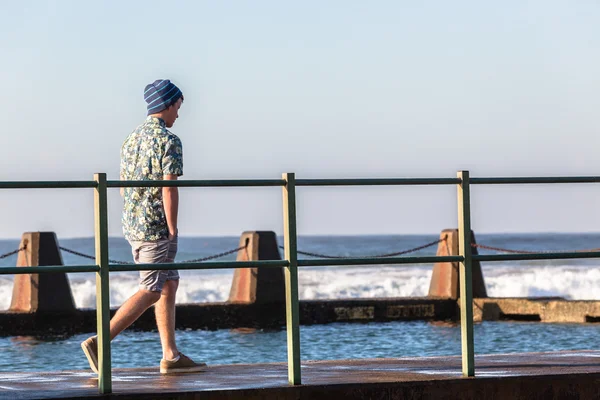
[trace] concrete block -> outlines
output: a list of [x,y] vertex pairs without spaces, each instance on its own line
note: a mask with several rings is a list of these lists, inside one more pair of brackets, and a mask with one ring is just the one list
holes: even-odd
[[[278,303],[285,304],[285,292],[283,268],[246,268],[235,270],[229,297],[228,302],[232,303],[257,304]],[[245,246],[247,247],[239,251],[237,257],[237,261],[276,260],[281,260],[275,233],[270,231],[254,231],[252,232],[244,232],[240,239],[240,247]]]
[[[433,297],[442,297],[456,299],[460,298],[459,271],[459,262],[446,262],[444,263],[435,263],[431,280],[428,296]],[[439,243],[436,256],[448,256],[459,255],[459,242],[457,229],[446,229],[440,235],[440,239],[446,239]],[[481,268],[480,262],[474,261],[472,265],[473,289],[473,298],[487,298],[487,293]],[[477,255],[477,248],[472,248],[472,253]],[[476,243],[474,234],[472,231],[472,242]]]
[[[52,273],[15,275],[11,305],[8,311],[15,312],[51,312],[70,313],[76,311],[74,302],[68,279],[65,273],[56,273]],[[27,232],[22,235],[20,247],[26,248],[18,254],[17,267],[63,265],[62,258],[55,232]]]

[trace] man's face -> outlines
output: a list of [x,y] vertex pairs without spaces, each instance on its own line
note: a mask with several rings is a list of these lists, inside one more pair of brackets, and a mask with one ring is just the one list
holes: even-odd
[[177,102],[167,109],[163,114],[164,119],[166,126],[166,127],[171,128],[174,124],[176,120],[178,117],[178,112],[182,104],[183,100],[181,97]]

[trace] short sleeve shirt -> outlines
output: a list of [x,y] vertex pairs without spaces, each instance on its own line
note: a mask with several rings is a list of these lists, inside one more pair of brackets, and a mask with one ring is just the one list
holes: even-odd
[[[146,121],[134,130],[125,140],[121,149],[120,175],[122,180],[162,180],[164,175],[183,175],[183,157],[181,141],[177,136],[167,130],[163,119],[149,116]],[[130,241],[155,241],[168,238],[169,233],[164,208],[162,194],[162,188],[156,187],[124,188],[124,206],[122,218],[123,230],[126,239]]]

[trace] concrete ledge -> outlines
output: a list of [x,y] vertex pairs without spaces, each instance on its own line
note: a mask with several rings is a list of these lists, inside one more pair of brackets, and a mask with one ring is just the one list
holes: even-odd
[[[422,320],[429,321],[459,321],[459,307],[457,301],[440,298],[401,298],[373,299],[315,300],[300,302],[300,321],[301,325],[324,324],[338,322],[376,322]],[[552,323],[600,323],[600,301],[571,301],[558,298],[485,298],[474,300],[474,318],[475,322],[504,320]],[[208,330],[242,328],[267,329],[279,329],[285,326],[285,307],[280,304],[260,304],[204,303],[206,304],[182,304],[177,306],[177,329],[201,329]],[[95,332],[96,328],[96,312],[92,309],[79,310],[73,313],[47,312],[28,313],[0,312],[0,336],[73,334]],[[153,310],[149,309],[129,329],[144,331],[151,331],[157,329]]]
[[[353,322],[411,320],[452,320],[457,314],[457,302],[447,299],[409,298],[397,299],[365,299],[306,301],[300,301],[300,323],[304,325],[338,322]],[[176,329],[200,329],[211,330],[237,328],[278,329],[285,326],[285,306],[278,304],[250,304],[209,303],[177,305]],[[96,331],[96,310],[91,310],[78,310],[74,313],[22,313],[0,312],[0,336],[55,334],[72,334]],[[129,329],[148,331],[157,329],[153,310],[149,309]],[[111,310],[112,315],[116,310]]]
[[575,323],[600,322],[600,301],[572,301],[559,298],[535,298],[531,299],[515,298],[486,298],[482,299],[474,299],[474,321],[510,320],[535,321],[549,323]]

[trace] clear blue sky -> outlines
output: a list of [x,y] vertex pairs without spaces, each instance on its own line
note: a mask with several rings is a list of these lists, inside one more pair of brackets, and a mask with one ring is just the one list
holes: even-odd
[[[600,175],[598,115],[600,108],[600,4],[596,1],[517,1],[495,2],[463,1],[341,1],[272,1],[25,1],[0,3],[1,71],[0,120],[2,132],[1,180],[91,179],[93,172],[106,172],[112,180],[118,178],[119,150],[124,137],[145,119],[144,86],[157,78],[170,78],[185,92],[185,102],[173,131],[184,141],[184,179],[245,178],[278,178],[282,172],[296,172],[298,177],[453,177],[459,169],[470,169],[472,176]],[[300,234],[434,233],[456,226],[456,195],[453,187],[421,188],[360,188],[300,189],[298,210]],[[566,185],[560,186],[473,188],[473,228],[479,232],[600,231],[600,186]],[[281,198],[280,189],[186,189],[182,194],[181,235],[238,235],[242,230],[267,229],[281,232]],[[46,191],[0,191],[0,237],[15,238],[27,230],[55,230],[61,238],[93,235],[92,192],[84,190]],[[115,191],[110,198],[110,234],[120,235],[120,198]]]

